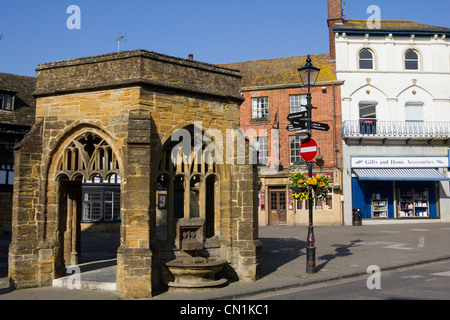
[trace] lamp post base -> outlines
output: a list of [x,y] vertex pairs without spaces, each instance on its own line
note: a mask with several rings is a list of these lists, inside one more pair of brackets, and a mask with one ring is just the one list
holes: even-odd
[[307,260],[306,273],[310,274],[315,273],[317,272],[316,268],[315,259],[315,255],[316,247],[307,247]]
[[307,262],[306,272],[309,273],[316,273],[316,247],[314,246],[315,240],[314,232],[314,228],[310,225],[308,228],[307,246],[306,250]]

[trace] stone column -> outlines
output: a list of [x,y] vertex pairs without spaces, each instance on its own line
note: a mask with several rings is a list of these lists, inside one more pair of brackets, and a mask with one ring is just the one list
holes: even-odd
[[222,190],[221,196],[222,200],[221,206],[224,210],[221,220],[221,232],[224,237],[223,241],[224,247],[231,246],[231,255],[228,259],[236,275],[240,281],[255,281],[261,277],[262,250],[262,245],[258,238],[258,182],[256,165],[249,163],[250,156],[249,142],[245,138],[245,143],[237,147],[245,148],[245,154],[236,155],[234,164],[227,166],[227,174],[223,177],[221,182]]
[[233,245],[235,270],[239,277],[239,280],[246,281],[253,281],[258,280],[261,276],[262,250],[262,245],[258,238],[258,221],[257,194],[258,190],[257,183],[257,172],[256,166],[248,165],[236,165],[232,167],[233,186],[236,190],[237,206],[232,206],[232,211],[235,229]]
[[124,167],[125,176],[123,180],[122,203],[121,214],[122,218],[121,233],[121,244],[118,250],[117,263],[117,289],[127,298],[140,298],[152,296],[152,268],[153,260],[150,242],[153,236],[155,227],[155,189],[156,177],[151,174],[150,113],[140,110],[132,110],[129,115],[127,144],[124,159]]
[[15,149],[15,172],[13,204],[12,225],[12,240],[9,250],[8,276],[12,287],[18,288],[39,285],[38,274],[38,264],[39,258],[38,241],[36,217],[39,200],[41,161],[42,145],[41,141],[42,129],[42,123],[33,127],[30,132]]

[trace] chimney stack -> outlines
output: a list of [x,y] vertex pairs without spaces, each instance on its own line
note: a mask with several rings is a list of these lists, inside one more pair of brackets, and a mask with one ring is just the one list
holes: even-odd
[[193,61],[193,54],[189,54],[189,60]]
[[331,59],[334,60],[336,59],[335,42],[335,37],[333,29],[335,25],[335,24],[344,22],[343,15],[342,0],[328,0],[328,20],[327,20],[329,31],[329,35],[330,53]]

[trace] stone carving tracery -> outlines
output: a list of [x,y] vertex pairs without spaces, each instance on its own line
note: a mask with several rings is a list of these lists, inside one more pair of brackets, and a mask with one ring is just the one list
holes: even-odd
[[57,167],[57,176],[64,174],[73,180],[81,175],[87,180],[99,175],[104,181],[114,174],[119,175],[119,167],[116,155],[106,141],[99,136],[91,132],[87,132],[72,140],[64,150],[60,156]]

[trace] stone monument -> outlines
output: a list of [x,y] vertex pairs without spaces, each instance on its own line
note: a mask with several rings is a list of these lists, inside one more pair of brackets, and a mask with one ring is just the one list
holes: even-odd
[[[82,216],[98,214],[98,208],[90,205],[89,198],[82,195],[83,184],[92,179],[120,181],[120,246],[117,253],[117,290],[127,298],[151,297],[170,280],[171,274],[166,265],[197,245],[203,256],[226,261],[220,273],[226,280],[255,281],[261,276],[261,245],[258,239],[256,168],[250,161],[251,153],[248,141],[242,138],[244,153],[235,151],[239,143],[239,107],[242,102],[239,71],[142,50],[131,51],[42,64],[37,67],[36,104],[36,123],[30,132],[16,148],[12,240],[9,252],[9,278],[13,287],[50,286],[53,279],[64,276],[67,267],[78,263],[80,254],[80,222]],[[196,218],[202,221],[198,242],[183,243],[177,231],[177,222]],[[222,150],[232,151],[223,162],[205,160],[220,156]],[[217,135],[228,136],[232,132],[237,139],[216,139]]]

